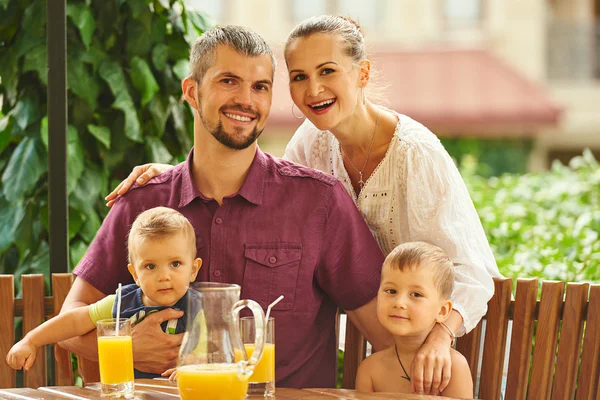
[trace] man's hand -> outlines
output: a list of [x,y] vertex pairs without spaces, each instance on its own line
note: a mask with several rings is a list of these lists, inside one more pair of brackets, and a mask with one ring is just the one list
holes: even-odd
[[134,363],[135,368],[141,371],[158,374],[176,366],[180,346],[183,338],[183,334],[176,335],[164,333],[161,328],[160,324],[165,321],[172,319],[177,319],[183,316],[183,311],[171,309],[165,309],[159,312],[153,313],[147,316],[138,324],[133,327],[132,332]]
[[451,377],[451,338],[445,330],[437,323],[425,342],[421,347],[415,356],[412,364],[410,377],[411,379],[411,392],[419,394],[438,395],[447,387]]
[[37,347],[28,340],[24,339],[15,344],[11,349],[7,355],[6,360],[9,366],[15,370],[19,370],[24,367],[25,371],[29,371],[35,360],[36,356]]

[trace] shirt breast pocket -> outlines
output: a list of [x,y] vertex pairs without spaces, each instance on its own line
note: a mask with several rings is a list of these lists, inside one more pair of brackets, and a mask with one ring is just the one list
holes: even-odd
[[245,247],[245,254],[246,262],[243,281],[242,297],[257,301],[264,309],[279,296],[284,294],[284,298],[272,310],[289,310],[293,308],[294,304],[300,264],[302,256],[302,243],[247,243]]

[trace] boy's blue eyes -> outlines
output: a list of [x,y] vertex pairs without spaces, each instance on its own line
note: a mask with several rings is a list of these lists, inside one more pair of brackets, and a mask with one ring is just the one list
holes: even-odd
[[150,270],[154,270],[156,268],[155,265],[151,264],[147,264],[145,268]]
[[175,261],[171,263],[171,266],[174,267],[178,267],[182,264],[178,261]]

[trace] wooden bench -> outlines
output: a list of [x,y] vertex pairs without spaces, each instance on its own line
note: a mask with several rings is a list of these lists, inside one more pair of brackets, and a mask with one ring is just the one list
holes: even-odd
[[[503,382],[506,349],[509,348],[508,370],[506,376],[505,399],[570,399],[585,400],[600,399],[600,285],[542,281],[541,299],[537,301],[538,279],[517,279],[516,296],[512,299],[512,278],[496,278],[495,282],[495,294],[488,304],[488,313],[472,332],[458,339],[457,349],[467,358],[475,384],[479,378],[478,392],[474,393],[476,398],[499,400]],[[359,363],[364,359],[366,346],[364,339],[358,330],[348,321],[346,331],[343,388],[353,388]],[[507,334],[511,325],[511,336]]]
[[[16,387],[16,372],[6,364],[5,357],[15,341],[15,318],[22,318],[22,329],[24,335],[44,321],[58,314],[72,283],[73,277],[70,273],[52,274],[52,296],[45,297],[45,289],[44,276],[40,274],[22,276],[22,298],[14,298],[14,275],[0,275],[0,357],[0,388],[7,388]],[[54,385],[74,385],[70,353],[58,346],[52,346],[54,350],[52,356],[54,375]],[[23,386],[33,388],[48,385],[49,371],[47,363],[46,346],[38,349],[35,363],[29,372],[23,372]],[[79,372],[84,377],[89,377],[89,381],[98,381],[99,377],[97,363],[86,360],[79,359]]]

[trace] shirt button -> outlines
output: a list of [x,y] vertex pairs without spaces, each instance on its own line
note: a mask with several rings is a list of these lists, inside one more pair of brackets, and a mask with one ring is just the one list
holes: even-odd
[[216,221],[215,219],[216,224],[221,224],[223,222],[222,218],[218,217],[217,219],[216,217]]
[[214,276],[219,277],[221,276],[221,271],[219,270],[215,270],[213,273]]
[[275,256],[271,256],[269,259],[269,261],[271,264],[275,264],[277,262],[277,258]]

